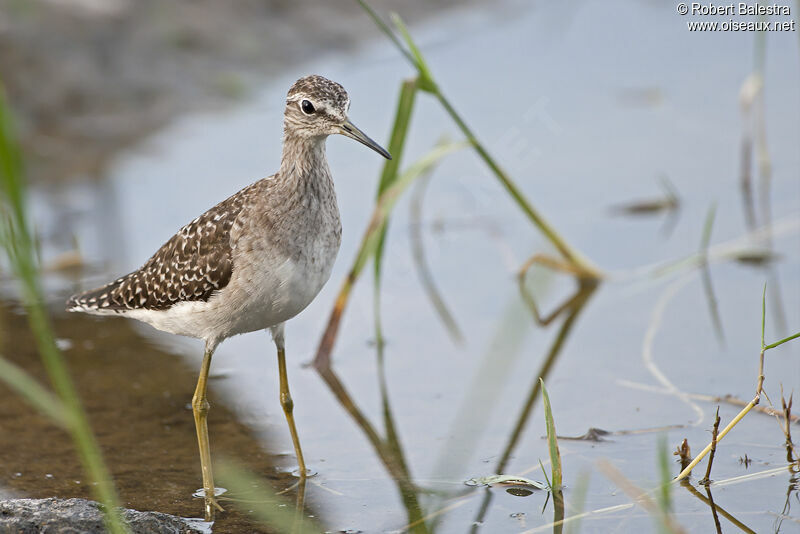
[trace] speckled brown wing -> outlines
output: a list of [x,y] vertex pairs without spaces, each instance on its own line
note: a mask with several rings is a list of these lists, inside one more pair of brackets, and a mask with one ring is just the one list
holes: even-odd
[[234,245],[231,241],[231,231],[239,214],[257,189],[258,181],[212,208],[185,226],[161,247],[141,268],[102,287],[71,297],[67,303],[67,311],[113,311],[122,312],[136,309],[165,310],[180,302],[191,301],[206,301],[229,283],[233,270],[233,251]]

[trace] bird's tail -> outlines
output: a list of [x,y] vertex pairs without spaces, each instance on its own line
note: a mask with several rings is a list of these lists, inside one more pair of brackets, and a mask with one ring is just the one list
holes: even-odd
[[98,313],[120,311],[127,310],[128,308],[113,298],[116,289],[124,282],[125,278],[123,277],[101,287],[93,289],[71,296],[66,303],[66,311],[71,312]]

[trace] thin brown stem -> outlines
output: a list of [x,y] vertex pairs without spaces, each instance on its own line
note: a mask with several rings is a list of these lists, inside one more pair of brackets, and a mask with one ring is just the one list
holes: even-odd
[[713,426],[711,448],[706,472],[704,478],[699,481],[700,484],[706,486],[710,485],[711,481],[710,476],[713,462],[716,450],[720,420],[719,413],[719,406],[717,406],[715,417],[715,421]]
[[[728,432],[756,405],[757,399],[754,399],[745,406],[737,415],[719,434],[716,441],[721,441]],[[708,444],[694,459],[675,479],[675,481],[679,481],[688,476],[696,465],[710,452],[712,445]]]
[[791,435],[791,412],[793,400],[793,394],[790,394],[788,401],[785,399],[782,383],[781,386],[781,398],[783,422],[782,429],[785,436],[785,445],[787,453],[787,461],[792,464],[796,461],[794,453],[794,446]]

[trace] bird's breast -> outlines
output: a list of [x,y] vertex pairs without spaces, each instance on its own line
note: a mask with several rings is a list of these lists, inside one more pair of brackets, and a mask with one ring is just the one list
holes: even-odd
[[289,220],[275,221],[261,228],[261,232],[251,232],[237,244],[233,264],[233,276],[238,287],[247,288],[247,295],[238,295],[242,305],[238,308],[249,317],[244,322],[248,330],[264,328],[283,322],[295,316],[310,304],[329,279],[341,242],[341,227],[338,210],[335,205],[312,211],[297,213]]

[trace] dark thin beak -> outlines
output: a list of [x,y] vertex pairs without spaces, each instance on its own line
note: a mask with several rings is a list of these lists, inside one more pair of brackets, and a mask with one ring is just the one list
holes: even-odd
[[363,144],[372,149],[390,161],[392,158],[388,151],[387,151],[374,141],[358,128],[347,118],[341,126],[341,133]]

